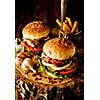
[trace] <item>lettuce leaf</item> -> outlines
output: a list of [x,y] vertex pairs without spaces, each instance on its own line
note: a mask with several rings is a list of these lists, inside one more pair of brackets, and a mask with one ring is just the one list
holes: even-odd
[[40,72],[45,72],[46,68],[45,70],[45,64],[44,66],[41,62],[41,58],[38,58],[38,62],[40,66],[39,69]]

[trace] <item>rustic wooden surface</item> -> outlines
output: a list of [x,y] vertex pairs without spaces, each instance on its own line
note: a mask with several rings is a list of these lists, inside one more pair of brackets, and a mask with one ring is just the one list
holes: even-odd
[[[54,83],[50,84],[51,83],[38,82],[39,79],[37,79],[37,81],[29,77],[25,77],[25,75],[21,73],[21,72],[16,69],[16,100],[44,100],[43,98],[41,99],[37,99],[41,96],[41,92],[43,94],[47,94],[47,99],[45,100],[64,100],[68,99],[69,100],[73,100],[73,99],[72,99],[74,95],[74,99],[75,100],[84,100],[84,79],[77,76],[77,77],[65,79],[65,80],[56,79],[56,80],[60,82],[57,86],[57,83],[55,86]],[[32,84],[31,87],[32,85],[31,89],[32,89],[33,87],[38,89],[39,93],[38,91],[36,95],[35,93],[35,96],[32,96],[32,90],[31,90],[30,91],[30,95],[29,93],[28,98],[22,98],[22,95],[21,97],[20,92],[21,88],[19,87],[18,87],[20,83],[20,81],[22,81],[26,84]],[[67,92],[66,88],[70,89]],[[52,94],[49,94],[52,92],[53,93],[53,94]],[[44,78],[43,76],[40,78]],[[53,95],[54,94],[55,93],[55,96]],[[54,90],[56,91],[52,91],[53,90]],[[36,77],[35,75],[34,77]],[[52,80],[54,79],[50,79]],[[54,80],[55,82],[55,78]],[[49,89],[49,93],[48,91]],[[70,93],[70,97],[69,95]],[[55,89],[56,87],[56,90]],[[67,95],[64,95],[65,94]]]

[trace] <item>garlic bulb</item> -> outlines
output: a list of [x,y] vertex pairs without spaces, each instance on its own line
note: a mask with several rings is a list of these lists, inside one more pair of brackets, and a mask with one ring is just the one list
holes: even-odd
[[26,72],[30,70],[34,72],[35,74],[36,72],[37,71],[33,69],[33,63],[31,59],[29,58],[25,58],[24,61],[23,61],[21,66],[24,71]]

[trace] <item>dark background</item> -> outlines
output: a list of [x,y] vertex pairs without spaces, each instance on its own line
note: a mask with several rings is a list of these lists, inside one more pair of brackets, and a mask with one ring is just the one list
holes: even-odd
[[[15,25],[16,23],[15,28],[15,32],[17,36],[17,37],[21,37],[21,32],[23,27],[28,23],[35,20],[42,20],[46,22],[47,22],[51,29],[57,26],[56,22],[56,18],[59,18],[60,20],[60,4],[61,0],[15,0]],[[71,17],[72,20],[78,20],[78,21],[82,26],[83,28],[84,26],[84,0],[68,0],[67,9],[67,10],[65,14],[65,16]]]
[[[51,29],[58,26],[56,23],[56,20],[57,18],[60,19],[60,4],[61,0],[15,0],[15,38],[17,37],[22,38],[22,30],[25,25],[30,22],[36,20],[42,20],[48,24]],[[78,20],[78,21],[81,26],[83,30],[81,31],[83,31],[81,35],[77,37],[79,38],[77,39],[76,36],[74,39],[72,36],[72,41],[74,41],[75,46],[79,48],[82,52],[80,56],[77,54],[79,61],[78,61],[82,66],[83,67],[79,69],[82,69],[82,73],[84,69],[83,64],[84,66],[84,50],[83,52],[84,48],[84,0],[68,0],[68,4],[66,5],[68,5],[67,10],[65,14],[65,16],[67,16],[71,18],[73,20]],[[15,97],[19,97],[17,96],[20,94],[16,92],[18,95]],[[83,96],[82,94],[82,99],[84,99]],[[80,98],[77,100],[81,100]],[[77,71],[81,72],[80,70]],[[79,41],[77,40],[79,39],[80,39]]]

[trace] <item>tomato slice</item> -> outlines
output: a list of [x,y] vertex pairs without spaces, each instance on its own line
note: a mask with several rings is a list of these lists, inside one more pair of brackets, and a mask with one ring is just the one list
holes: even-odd
[[43,49],[41,48],[36,48],[30,47],[30,49],[29,47],[30,51],[34,52],[41,51]]
[[43,49],[41,48],[35,48],[30,46],[25,42],[24,41],[24,46],[30,50],[30,51],[34,52],[41,51]]
[[75,65],[74,68],[67,71],[62,70],[64,71],[60,71],[60,74],[64,75],[73,73],[77,68]]
[[29,48],[29,45],[25,42],[23,43],[26,48]]
[[53,62],[54,64],[59,66],[60,64],[61,66],[64,61],[60,60],[56,61],[58,60],[53,60]]

